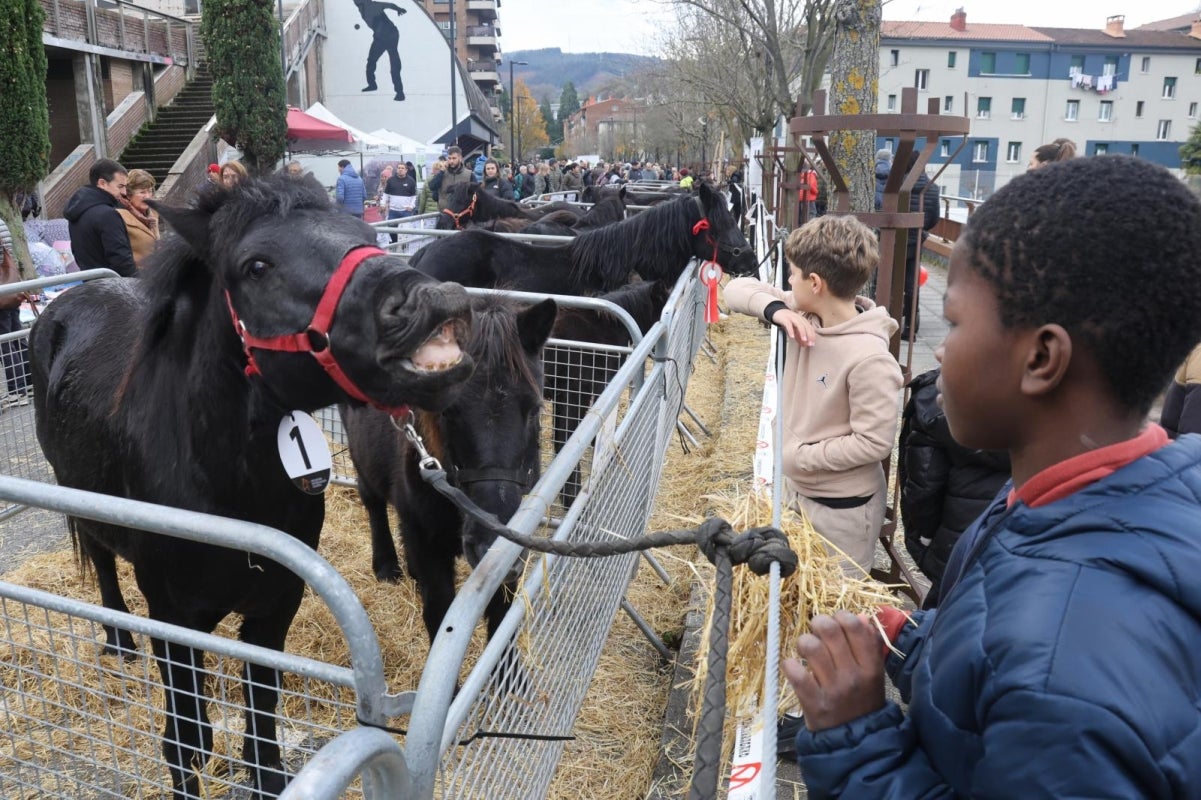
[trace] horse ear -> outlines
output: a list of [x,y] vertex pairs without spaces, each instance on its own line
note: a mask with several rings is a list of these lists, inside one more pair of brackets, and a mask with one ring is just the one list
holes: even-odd
[[557,305],[553,299],[548,298],[535,305],[521,311],[517,315],[517,326],[520,339],[523,348],[529,355],[536,355],[542,348],[550,335],[557,317]]
[[701,181],[696,184],[700,199],[707,215],[712,206],[714,199],[714,194],[712,189],[706,181]]
[[154,201],[147,201],[149,205],[161,215],[178,235],[185,240],[196,255],[202,258],[206,257],[209,249],[209,224],[212,216],[208,212],[187,208],[180,208],[162,205]]
[[626,203],[626,199],[628,188],[626,185],[622,185],[619,190],[618,196],[624,206]]

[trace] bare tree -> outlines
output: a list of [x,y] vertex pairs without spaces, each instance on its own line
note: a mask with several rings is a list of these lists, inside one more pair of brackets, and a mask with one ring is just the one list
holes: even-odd
[[770,131],[780,114],[791,115],[799,98],[802,113],[807,112],[813,90],[819,86],[832,46],[832,10],[835,0],[669,0],[677,10],[677,26],[663,46],[681,82],[695,91],[706,103],[727,118],[729,133],[741,142],[756,132]]
[[[831,67],[832,79],[827,114],[871,114],[876,113],[879,72],[879,49],[882,8],[881,0],[837,0],[834,13],[836,21]],[[830,135],[830,150],[836,164],[848,184],[852,211],[873,211],[875,183],[873,169],[876,131],[844,130]]]

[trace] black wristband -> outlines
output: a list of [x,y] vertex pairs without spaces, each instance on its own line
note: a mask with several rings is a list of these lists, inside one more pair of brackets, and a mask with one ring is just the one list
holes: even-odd
[[787,305],[782,301],[777,300],[770,303],[766,307],[763,312],[763,317],[768,323],[772,323],[774,314],[781,310],[786,309]]

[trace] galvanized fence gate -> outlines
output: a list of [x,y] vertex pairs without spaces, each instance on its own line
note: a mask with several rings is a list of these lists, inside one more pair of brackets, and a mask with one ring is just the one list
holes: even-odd
[[[34,439],[32,407],[15,403],[0,415],[0,537],[16,536],[39,515],[47,515],[47,538],[65,547],[65,514],[104,520],[144,531],[232,547],[277,561],[296,572],[327,605],[349,647],[348,665],[249,646],[234,640],[229,626],[212,635],[106,609],[59,594],[0,581],[0,798],[169,796],[171,783],[161,755],[162,681],[146,637],[197,648],[208,654],[202,669],[215,733],[212,757],[202,778],[203,797],[249,797],[241,746],[245,706],[242,665],[253,662],[279,671],[280,702],[276,715],[285,771],[297,776],[283,797],[454,798],[540,797],[547,793],[563,742],[514,737],[569,734],[612,623],[638,562],[634,554],[605,559],[539,558],[528,570],[519,598],[476,665],[463,677],[463,655],[486,604],[521,551],[512,543],[498,543],[461,588],[431,651],[417,693],[388,694],[376,635],[352,590],[328,562],[286,534],[262,526],[57,487]],[[547,349],[548,366],[587,358],[615,373],[560,453],[544,448],[545,471],[509,526],[578,542],[639,537],[649,519],[667,445],[674,437],[695,355],[704,337],[702,288],[690,268],[676,286],[659,323],[627,349],[552,340]],[[123,658],[103,653],[103,625],[125,628],[140,638],[140,648]],[[576,468],[584,475],[580,496],[565,510],[558,499],[561,488]],[[335,447],[346,442],[335,410],[319,414]],[[397,739],[363,726],[407,726],[402,759]],[[394,249],[415,249],[430,240],[413,231]],[[344,458],[334,469],[350,481],[349,460]],[[457,745],[481,731],[501,735]],[[0,347],[22,339],[24,332],[0,340]],[[5,366],[24,364],[18,353]],[[434,214],[417,223],[432,228]]]

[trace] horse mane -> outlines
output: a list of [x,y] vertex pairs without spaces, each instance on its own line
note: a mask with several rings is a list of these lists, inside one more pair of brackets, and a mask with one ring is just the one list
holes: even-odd
[[689,195],[651,208],[615,224],[581,232],[571,246],[572,276],[580,283],[590,282],[589,278],[601,278],[604,285],[614,287],[625,283],[629,271],[639,265],[639,272],[646,280],[676,278],[682,268],[681,255],[692,250],[692,228],[701,218],[700,203]]
[[522,346],[516,316],[522,307],[513,301],[499,295],[490,295],[472,297],[472,336],[466,350],[476,362],[476,373],[485,372],[491,375],[511,375],[531,387],[537,393],[541,393],[540,379],[531,371],[529,359]]

